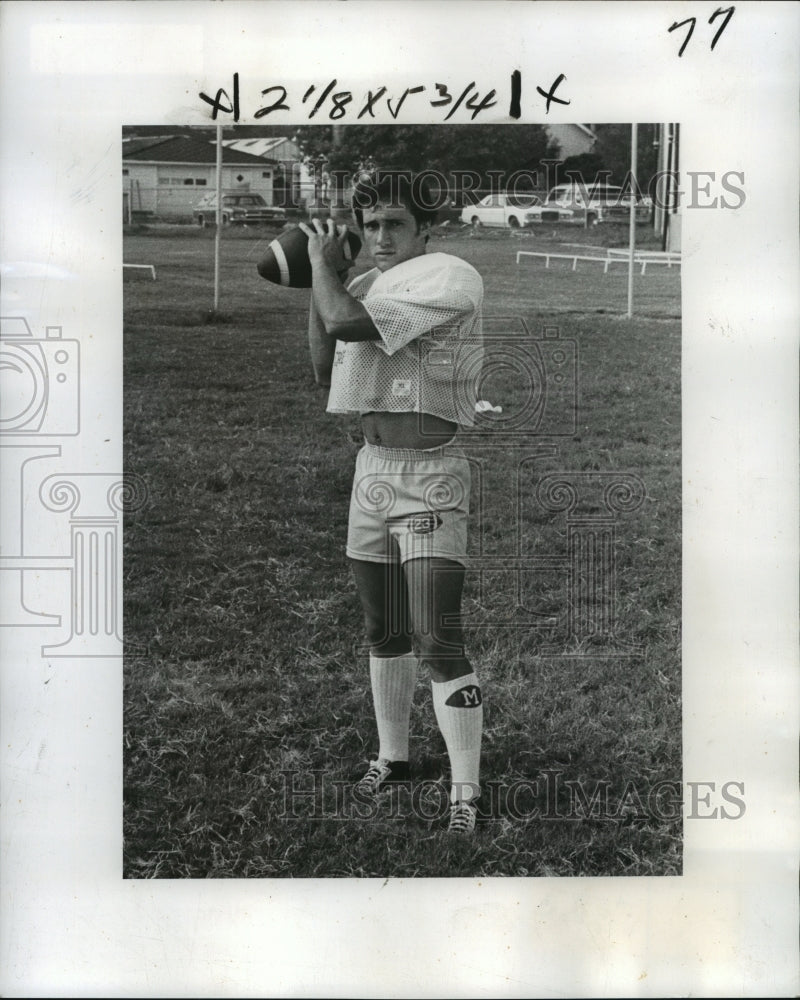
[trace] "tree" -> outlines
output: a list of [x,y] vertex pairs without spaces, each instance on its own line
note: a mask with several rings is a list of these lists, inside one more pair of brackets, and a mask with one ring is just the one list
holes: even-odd
[[[604,169],[610,171],[610,183],[623,184],[628,176],[631,162],[631,124],[603,124],[592,126],[598,139],[593,151],[602,159]],[[638,128],[637,147],[637,184],[641,192],[647,192],[651,179],[657,170],[657,150],[654,144],[657,126],[650,124],[640,124]]]
[[[504,186],[504,181],[517,171],[539,172],[544,186],[544,174],[540,167],[541,161],[555,155],[555,150],[541,125],[350,125],[334,130],[329,126],[301,126],[293,136],[305,155],[312,161],[324,156],[329,171],[341,171],[351,175],[364,168],[407,170],[415,173],[425,170],[434,170],[445,175],[452,192],[465,187],[498,189]],[[470,182],[469,173],[477,183]]]
[[588,185],[597,179],[601,179],[607,170],[604,159],[598,152],[593,151],[586,153],[578,154],[567,157],[564,161],[556,164],[554,172],[554,184],[567,183],[571,180],[579,180]]

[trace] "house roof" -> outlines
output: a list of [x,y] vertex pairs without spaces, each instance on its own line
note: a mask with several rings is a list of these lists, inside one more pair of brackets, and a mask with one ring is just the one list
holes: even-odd
[[[142,137],[122,140],[122,161],[132,161],[156,163],[185,163],[209,165],[213,166],[216,162],[216,144],[205,140],[198,140],[184,136],[167,136]],[[266,163],[277,164],[276,160],[263,156],[257,156],[235,149],[225,149],[222,160],[225,165],[262,166]]]
[[594,141],[597,139],[597,135],[589,125],[576,123],[564,123],[560,124],[548,124],[544,126],[547,131],[556,133],[572,128],[577,129],[583,133],[589,140]]
[[291,149],[296,150],[296,144],[287,137],[265,137],[243,138],[223,139],[223,146],[243,152],[247,152],[265,159],[266,154],[273,150],[275,150],[283,144],[288,143]]
[[122,144],[123,158],[128,159],[136,155],[136,158],[142,158],[137,155],[144,150],[164,142],[165,136],[152,136],[147,137],[123,138]]

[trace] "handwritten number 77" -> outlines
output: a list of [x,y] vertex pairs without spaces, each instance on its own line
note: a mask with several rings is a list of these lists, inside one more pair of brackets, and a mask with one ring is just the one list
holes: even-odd
[[[718,8],[710,17],[708,23],[711,24],[721,15],[725,15],[723,22],[715,34],[710,47],[712,52],[721,35],[727,26],[735,10],[734,6],[727,8]],[[668,30],[671,32],[679,28],[689,25],[687,34],[680,48],[678,55],[682,56],[692,36],[697,20],[694,16],[679,22],[675,22]]]

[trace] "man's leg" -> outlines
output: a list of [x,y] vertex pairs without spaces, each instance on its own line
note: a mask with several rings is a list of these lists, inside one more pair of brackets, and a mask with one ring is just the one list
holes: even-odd
[[[459,805],[477,798],[480,791],[479,781],[480,753],[483,722],[482,697],[476,674],[464,654],[463,631],[460,624],[461,602],[465,571],[461,563],[441,558],[416,558],[406,562],[404,566],[408,587],[410,612],[416,651],[421,662],[427,665],[431,673],[433,702],[438,724],[446,743],[451,766],[451,802]],[[466,833],[474,827],[474,815],[465,819]],[[454,825],[454,813],[451,817],[451,829],[458,829],[460,822]]]
[[387,782],[408,779],[410,714],[417,674],[417,660],[412,651],[405,577],[398,563],[386,564],[352,560],[358,592],[364,613],[367,638],[370,645],[370,677],[379,741],[378,760],[372,763],[368,772],[359,784],[360,791],[369,794],[377,793]]

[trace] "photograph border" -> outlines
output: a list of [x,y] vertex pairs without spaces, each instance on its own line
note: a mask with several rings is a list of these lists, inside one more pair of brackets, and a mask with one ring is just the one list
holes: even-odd
[[[6,628],[2,632],[3,821],[3,992],[18,995],[264,995],[451,995],[469,988],[476,995],[795,995],[797,991],[797,415],[798,8],[794,5],[740,3],[722,35],[712,6],[697,5],[689,39],[686,5],[570,4],[449,4],[426,6],[426,31],[420,32],[417,4],[145,3],[7,3],[0,12],[3,259],[55,269],[34,273],[21,306],[39,337],[49,327],[80,343],[80,433],[57,444],[65,473],[104,477],[54,491],[52,503],[75,516],[100,517],[95,501],[122,503],[115,483],[122,468],[119,134],[122,121],[207,122],[210,108],[197,95],[214,92],[239,71],[247,116],[276,79],[301,96],[312,82],[346,78],[351,89],[475,82],[483,93],[521,68],[523,121],[682,121],[682,165],[703,193],[707,174],[742,171],[747,199],[737,210],[701,209],[683,219],[684,733],[684,780],[695,783],[700,804],[708,782],[743,781],[747,811],[739,823],[687,822],[684,875],[680,879],[434,880],[428,885],[406,880],[142,882],[120,879],[121,666],[119,656],[42,657],[48,629]],[[30,527],[43,549],[64,554],[63,527],[31,513]],[[60,573],[42,605],[63,617],[72,613]],[[562,74],[566,108],[536,103]],[[441,109],[410,110],[407,121],[440,120]],[[40,509],[37,489],[21,494],[26,515]],[[503,58],[485,41],[503,26]],[[458,38],[458,52],[444,58],[441,37]]]

